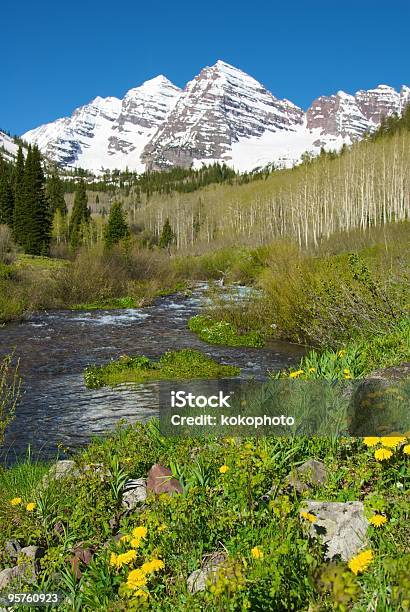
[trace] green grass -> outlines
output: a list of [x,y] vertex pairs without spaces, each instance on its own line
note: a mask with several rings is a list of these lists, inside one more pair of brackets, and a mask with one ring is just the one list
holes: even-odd
[[89,365],[84,372],[84,380],[87,387],[92,388],[97,388],[108,385],[112,386],[124,383],[136,382],[140,383],[149,380],[163,380],[230,377],[238,375],[240,371],[238,367],[220,364],[198,351],[189,349],[177,351],[171,351],[164,353],[158,361],[152,360],[144,356],[124,356],[103,366]]
[[211,344],[231,346],[263,347],[265,343],[263,335],[258,331],[253,331],[242,333],[239,332],[232,323],[214,320],[209,316],[198,315],[191,318],[188,323],[188,328],[193,332],[197,334],[200,339]]
[[[154,421],[144,426],[123,427],[108,437],[95,441],[74,458],[82,475],[49,483],[45,490],[38,486],[45,470],[26,461],[22,465],[0,472],[0,549],[9,538],[17,538],[22,545],[35,544],[46,548],[37,583],[30,590],[61,590],[66,599],[66,609],[83,611],[140,610],[189,612],[203,610],[260,611],[354,610],[358,612],[373,609],[376,596],[378,609],[389,612],[407,608],[409,566],[408,539],[409,490],[405,477],[407,460],[401,443],[388,461],[379,462],[361,439],[298,438],[218,439],[163,438]],[[388,518],[386,524],[377,529],[369,525],[367,534],[374,559],[362,575],[355,576],[343,561],[330,565],[325,560],[323,547],[308,537],[309,525],[298,514],[305,501],[283,491],[288,472],[311,457],[324,461],[329,480],[309,491],[309,499],[336,501],[363,500],[367,517],[380,512]],[[151,496],[137,512],[121,513],[121,489],[125,479],[145,477],[152,464],[158,462],[169,467],[182,484],[183,494],[172,496]],[[213,586],[208,584],[206,590],[193,595],[186,590],[186,578],[199,567],[204,556],[215,551],[225,551],[228,563]],[[165,567],[147,577],[148,600],[144,605],[123,587],[130,572],[150,559],[161,559]],[[130,543],[116,541],[116,534],[129,534],[139,525],[148,530],[136,549],[136,559],[118,569],[110,565],[111,554],[130,550]],[[82,577],[75,580],[70,569],[70,558],[79,543],[94,550],[89,565],[81,565]],[[263,503],[260,497],[273,487],[270,502]],[[3,555],[0,567],[10,566],[13,562]],[[33,512],[26,511],[28,501],[38,504]],[[263,557],[255,558],[251,552],[257,546]],[[10,500],[18,496],[23,500],[13,507]],[[224,474],[218,468],[228,466]]]
[[127,297],[115,298],[111,298],[103,300],[88,303],[78,304],[71,306],[71,310],[87,310],[110,309],[116,309],[137,308],[138,304],[136,300],[132,297],[126,296]]

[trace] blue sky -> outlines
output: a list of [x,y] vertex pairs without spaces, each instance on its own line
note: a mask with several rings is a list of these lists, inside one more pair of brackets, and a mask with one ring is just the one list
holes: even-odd
[[384,83],[397,87],[404,83],[410,86],[410,0],[325,0],[207,1],[202,3],[183,0],[166,1],[110,0],[57,0],[17,1],[3,0],[1,10],[0,53],[0,127],[18,135],[33,127],[71,113],[73,109],[98,95],[122,97],[127,90],[161,73],[181,87],[204,67],[222,59],[244,70],[260,81],[278,97],[285,97],[305,108],[319,95],[332,93],[340,89],[350,92]]

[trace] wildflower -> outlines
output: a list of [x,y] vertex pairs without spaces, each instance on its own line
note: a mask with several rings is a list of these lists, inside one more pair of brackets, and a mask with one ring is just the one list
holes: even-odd
[[385,437],[381,437],[381,443],[385,446],[389,448],[395,448],[407,440],[404,436],[387,436]]
[[381,461],[389,459],[393,454],[391,450],[386,448],[380,448],[375,451],[374,456],[376,460]]
[[308,512],[304,511],[303,511],[300,513],[302,517],[312,523],[316,521],[316,516]]
[[309,373],[313,373],[316,372],[316,368],[312,367],[309,368]]
[[387,518],[384,516],[380,514],[374,514],[370,519],[370,523],[375,527],[379,527],[383,525],[387,522]]
[[344,357],[346,354],[346,350],[342,349],[343,350],[339,350],[337,354],[338,357]]
[[367,447],[372,447],[376,445],[380,442],[380,438],[378,437],[374,437],[368,436],[370,437],[364,437],[363,442]]
[[153,573],[160,570],[164,568],[164,563],[162,560],[158,559],[153,559],[152,561],[146,562],[142,565],[140,569],[144,574],[148,574]]
[[10,500],[10,504],[13,506],[17,506],[17,505],[21,504],[22,500],[22,498],[18,497],[16,497]]
[[132,532],[132,534],[134,538],[143,539],[146,537],[147,533],[147,528],[142,526],[137,526],[139,527],[134,528]]
[[299,369],[299,370],[291,372],[289,375],[289,378],[298,378],[302,373],[303,375],[304,371],[303,369]]
[[355,574],[361,573],[367,569],[368,565],[372,562],[373,558],[373,553],[370,549],[361,553],[354,557],[348,562],[348,566],[351,571]]
[[130,589],[134,590],[138,590],[147,583],[147,579],[145,574],[140,568],[131,571],[128,576],[127,581],[127,585]]
[[224,474],[228,472],[230,468],[225,464],[223,465],[219,468],[219,472],[222,474]]
[[408,455],[410,455],[410,444],[406,444],[403,448],[403,452]]
[[133,562],[136,558],[136,551],[132,549],[124,553],[116,555],[116,553],[112,553],[110,559],[110,565],[117,568],[120,568],[125,565],[128,565]]
[[264,555],[263,554],[262,550],[257,546],[255,546],[255,547],[251,549],[251,554],[254,559],[262,559]]
[[26,505],[26,510],[29,512],[33,512],[36,507],[36,503],[32,502],[31,502]]

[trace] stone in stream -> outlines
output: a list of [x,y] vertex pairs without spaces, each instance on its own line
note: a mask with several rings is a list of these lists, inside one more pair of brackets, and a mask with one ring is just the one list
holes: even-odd
[[175,493],[179,494],[183,492],[182,486],[178,480],[172,476],[172,473],[170,469],[165,467],[160,464],[154,464],[148,472],[147,487],[147,492],[151,492],[157,494],[167,494],[172,495]]
[[301,512],[307,512],[317,518],[309,524],[311,538],[319,539],[326,548],[325,558],[330,561],[338,557],[347,562],[361,550],[367,543],[366,531],[368,526],[368,522],[365,516],[363,503],[358,501],[346,502],[326,502],[310,500],[305,502]]
[[145,478],[141,478],[137,479],[131,479],[126,482],[123,489],[122,496],[122,505],[128,510],[133,510],[138,504],[142,503],[146,500],[147,496],[147,482]]

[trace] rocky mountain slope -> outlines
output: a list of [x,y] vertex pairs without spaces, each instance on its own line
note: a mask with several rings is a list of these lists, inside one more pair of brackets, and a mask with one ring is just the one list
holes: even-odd
[[18,148],[13,139],[13,138],[4,133],[0,131],[0,154],[6,159],[11,159],[16,156]]
[[306,112],[286,99],[278,99],[256,80],[242,71],[219,60],[214,66],[204,68],[182,91],[163,76],[159,76],[127,92],[123,99],[97,97],[91,102],[75,110],[70,117],[60,119],[27,132],[22,137],[29,142],[35,142],[48,157],[67,167],[78,166],[97,171],[103,168],[133,169],[139,171],[146,169],[164,169],[177,165],[188,167],[220,160],[241,171],[250,170],[273,162],[278,165],[288,166],[298,162],[304,152],[318,153],[322,145],[327,149],[339,149],[343,143],[349,144],[378,126],[383,116],[393,113],[401,113],[406,104],[410,102],[410,88],[405,86],[399,92],[386,85],[380,85],[374,89],[359,91],[354,96],[340,91],[334,95],[318,97]]

